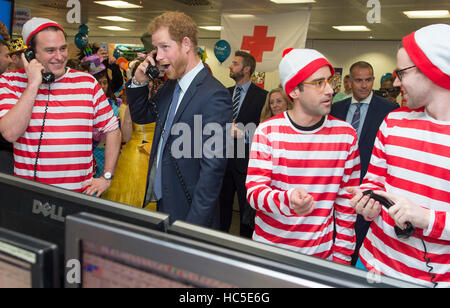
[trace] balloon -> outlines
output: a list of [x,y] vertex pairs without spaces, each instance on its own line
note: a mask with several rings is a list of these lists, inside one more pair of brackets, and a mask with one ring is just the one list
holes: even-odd
[[88,44],[88,36],[84,34],[80,33],[78,33],[75,37],[74,42],[77,47],[82,50],[86,48]]
[[78,32],[83,34],[88,35],[89,31],[89,29],[87,25],[83,24],[79,26],[79,30]]
[[228,42],[224,40],[221,40],[217,42],[214,47],[214,54],[221,64],[222,63],[230,56],[231,52],[231,47],[229,43]]

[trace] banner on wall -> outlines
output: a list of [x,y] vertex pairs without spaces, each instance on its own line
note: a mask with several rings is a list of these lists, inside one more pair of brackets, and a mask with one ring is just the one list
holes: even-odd
[[229,42],[231,46],[231,57],[225,62],[231,62],[233,55],[236,50],[242,50],[251,53],[255,58],[257,62],[256,71],[265,72],[273,72],[277,70],[282,57],[283,51],[288,48],[304,48],[305,46],[310,18],[310,8],[309,10],[280,14],[239,16],[227,14],[221,15],[221,39]]

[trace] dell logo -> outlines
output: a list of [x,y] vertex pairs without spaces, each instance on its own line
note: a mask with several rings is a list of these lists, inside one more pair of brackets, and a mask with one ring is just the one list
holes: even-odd
[[38,200],[34,199],[33,202],[32,213],[37,215],[41,214],[45,217],[50,217],[50,219],[55,220],[61,222],[65,222],[65,218],[63,216],[63,207],[58,207],[55,205],[49,204],[48,202],[44,203]]

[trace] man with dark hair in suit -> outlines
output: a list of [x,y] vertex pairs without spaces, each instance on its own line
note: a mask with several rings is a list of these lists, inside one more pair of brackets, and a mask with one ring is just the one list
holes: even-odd
[[[360,61],[353,64],[350,69],[350,76],[353,96],[333,104],[330,114],[335,117],[346,121],[351,124],[357,132],[359,149],[361,162],[361,182],[367,172],[376,136],[380,126],[386,115],[400,106],[396,103],[392,102],[375,95],[372,90],[375,81],[373,68],[368,62]],[[367,233],[370,223],[365,220],[361,215],[358,215],[355,227],[357,242],[355,252],[352,261],[353,266],[356,263],[359,249]]]
[[[218,201],[227,162],[224,154],[226,125],[232,121],[231,98],[226,88],[209,73],[198,56],[197,51],[198,28],[193,19],[181,12],[167,12],[153,19],[149,26],[149,32],[152,36],[152,43],[156,48],[137,69],[134,78],[126,85],[132,120],[139,124],[156,123],[154,138],[151,151],[146,195],[144,205],[151,201],[157,201],[157,210],[169,214],[171,223],[177,220],[182,220],[190,223],[219,229],[219,212]],[[149,99],[147,68],[157,64],[169,79],[156,94]],[[214,143],[214,149],[209,145],[210,135],[204,134],[208,127],[218,128],[217,134],[222,135],[219,142]],[[176,135],[178,129],[190,130],[179,137]],[[178,140],[182,140],[183,156],[178,155],[180,148]],[[153,58],[156,53],[156,64]]]
[[[233,120],[231,132],[233,143],[231,156],[228,160],[226,172],[220,198],[221,216],[221,230],[228,233],[231,223],[235,191],[237,192],[240,214],[240,235],[244,237],[251,238],[254,228],[254,211],[247,202],[246,197],[247,192],[245,185],[250,148],[250,144],[254,131],[259,124],[260,115],[268,92],[252,84],[251,77],[256,69],[256,62],[254,57],[249,53],[242,51],[236,51],[235,56],[230,66],[230,76],[237,84],[233,87],[228,88],[232,96],[233,106]],[[244,144],[244,146],[239,147],[239,143]]]

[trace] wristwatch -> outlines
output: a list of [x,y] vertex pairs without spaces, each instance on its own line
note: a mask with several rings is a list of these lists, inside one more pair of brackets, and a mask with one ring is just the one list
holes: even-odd
[[113,178],[113,174],[110,172],[105,172],[103,175],[103,177],[107,180],[112,180]]
[[135,78],[134,76],[132,79],[132,84],[137,87],[141,87],[146,86],[149,84],[149,81],[142,82],[138,82]]

